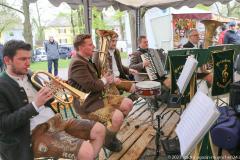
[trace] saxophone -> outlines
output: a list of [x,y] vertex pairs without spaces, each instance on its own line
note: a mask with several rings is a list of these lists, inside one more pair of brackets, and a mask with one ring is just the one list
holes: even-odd
[[[109,45],[110,42],[113,37],[117,36],[117,33],[115,31],[111,30],[97,30],[96,32],[99,37],[99,55],[100,69],[101,77],[102,77],[106,74],[113,75],[113,71],[109,68],[111,68],[109,64],[109,58],[110,58],[108,53]],[[115,84],[109,84],[105,91],[105,95],[118,95],[120,94]]]

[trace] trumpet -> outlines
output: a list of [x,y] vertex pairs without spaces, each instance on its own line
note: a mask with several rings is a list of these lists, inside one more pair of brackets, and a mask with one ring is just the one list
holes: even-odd
[[[89,95],[91,93],[85,93],[78,90],[66,83],[61,81],[55,77],[51,74],[47,72],[41,71],[37,71],[39,72],[35,72],[31,77],[31,80],[33,84],[40,88],[42,88],[44,85],[50,88],[53,92],[55,99],[57,99],[60,103],[65,104],[71,104],[73,101],[73,97],[79,100],[81,104],[84,103],[84,102]],[[37,78],[43,81],[43,83],[43,85],[35,79]],[[41,74],[48,77],[47,78],[39,76]],[[47,81],[48,80],[50,81]]]

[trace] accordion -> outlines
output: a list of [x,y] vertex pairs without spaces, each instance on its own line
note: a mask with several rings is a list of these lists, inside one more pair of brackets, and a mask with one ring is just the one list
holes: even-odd
[[150,80],[156,80],[161,78],[162,77],[166,74],[165,70],[158,52],[156,51],[158,50],[150,49],[147,51],[149,52],[145,52],[145,53],[141,55],[142,60],[146,60],[150,62],[150,64],[147,68],[146,66],[146,71]]

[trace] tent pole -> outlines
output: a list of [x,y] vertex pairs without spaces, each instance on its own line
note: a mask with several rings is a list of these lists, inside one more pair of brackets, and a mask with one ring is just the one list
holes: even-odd
[[83,0],[84,9],[84,13],[85,27],[85,32],[91,34],[91,30],[92,24],[91,26],[92,22],[92,11],[91,13],[92,9],[92,0]]
[[136,11],[136,47],[138,47],[137,40],[137,39],[140,35],[140,31],[141,27],[140,25],[141,15],[141,8],[137,8]]

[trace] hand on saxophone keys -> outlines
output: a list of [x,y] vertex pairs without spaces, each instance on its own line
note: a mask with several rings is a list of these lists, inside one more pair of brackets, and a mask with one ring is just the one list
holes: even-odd
[[112,84],[114,81],[114,75],[112,73],[111,75],[107,73],[107,74],[104,75],[104,77],[106,80],[107,84]]
[[120,78],[116,77],[114,77],[114,83],[117,85],[121,83],[122,81]]

